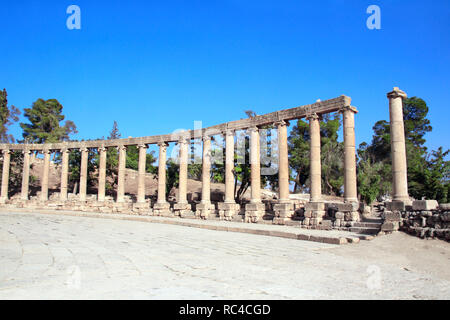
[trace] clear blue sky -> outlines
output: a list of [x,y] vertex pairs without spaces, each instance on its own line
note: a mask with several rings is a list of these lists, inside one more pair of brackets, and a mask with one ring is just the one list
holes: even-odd
[[[63,105],[66,118],[75,121],[79,131],[75,139],[91,139],[108,135],[116,119],[123,137],[165,134],[179,128],[193,128],[193,120],[200,120],[207,126],[245,117],[244,110],[251,109],[260,114],[328,99],[344,94],[350,96],[359,113],[356,117],[356,142],[371,141],[373,124],[380,119],[388,119],[388,101],[385,94],[397,85],[409,95],[422,97],[430,107],[429,117],[434,131],[426,136],[429,148],[449,147],[450,117],[449,105],[450,43],[450,1],[348,1],[265,1],[228,0],[216,1],[73,1],[10,1],[2,3],[0,13],[1,40],[0,45],[0,87],[7,89],[10,103],[21,109],[28,107],[38,98],[57,98]],[[81,9],[81,30],[68,30],[66,26],[66,7],[76,3]],[[381,30],[370,30],[366,27],[367,7],[376,3],[381,9]],[[16,125],[11,129],[16,137],[21,137],[20,127]]]

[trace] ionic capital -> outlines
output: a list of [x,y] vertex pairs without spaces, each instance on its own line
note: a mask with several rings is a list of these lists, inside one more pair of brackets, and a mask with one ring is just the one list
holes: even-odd
[[399,87],[394,87],[392,92],[387,93],[387,97],[390,99],[396,98],[400,97],[404,99],[407,98],[407,94],[403,91],[398,88]]
[[253,127],[247,128],[247,132],[250,133],[255,132],[259,132],[259,128],[255,126]]
[[235,130],[231,129],[227,129],[225,130],[221,133],[225,136],[234,136],[235,134]]
[[313,113],[306,116],[307,121],[308,120],[318,120],[320,119],[319,115],[316,114],[318,113]]
[[276,122],[273,124],[277,127],[289,126],[289,122],[286,120],[280,120]]
[[358,113],[358,111],[355,107],[348,105],[347,105],[343,107],[338,110],[339,113],[344,113],[345,111],[349,111],[354,113],[354,114]]
[[11,150],[7,149],[3,149],[2,152],[4,154],[10,154],[11,152]]
[[108,151],[106,150],[108,149],[104,146],[100,146],[102,147],[98,147],[97,150],[99,153],[104,152]]
[[22,154],[31,154],[31,150],[27,149],[23,149],[25,150],[22,150]]
[[52,151],[48,149],[45,149],[41,150],[41,153],[44,154],[50,154],[51,152]]
[[166,149],[169,145],[167,142],[161,141],[156,144],[158,145],[160,149],[166,150]]
[[118,146],[115,148],[119,151],[126,151],[127,147],[126,149],[126,146],[122,145]]
[[184,136],[180,137],[177,143],[178,144],[189,144],[191,139],[187,137],[182,137]]
[[87,147],[81,147],[79,150],[82,152],[88,152],[89,151]]
[[210,136],[206,136],[208,135],[204,136],[203,135],[202,140],[203,142],[210,141],[211,141],[212,137]]
[[144,148],[144,149],[148,149],[148,145],[146,144],[141,144],[137,145],[138,150],[139,149]]

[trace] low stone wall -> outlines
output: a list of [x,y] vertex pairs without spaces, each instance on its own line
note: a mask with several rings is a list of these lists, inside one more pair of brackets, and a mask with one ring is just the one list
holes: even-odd
[[401,216],[401,221],[398,229],[404,231],[422,238],[437,238],[450,241],[450,204],[448,204],[444,207],[440,207],[439,209],[435,210],[405,211]]
[[384,220],[382,227],[382,231],[388,233],[393,231],[400,230],[424,239],[429,238],[436,238],[448,241],[450,241],[450,204],[443,204],[439,205],[435,200],[419,200],[412,202],[412,205],[404,205],[397,203],[388,203],[383,214]]

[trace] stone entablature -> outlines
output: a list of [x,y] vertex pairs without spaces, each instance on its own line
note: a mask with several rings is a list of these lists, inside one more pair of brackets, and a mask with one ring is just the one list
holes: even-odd
[[98,140],[80,141],[44,144],[0,144],[0,150],[30,150],[37,151],[44,150],[79,149],[84,147],[87,148],[111,147],[152,144],[174,142],[178,142],[181,137],[188,137],[192,139],[200,138],[206,135],[210,136],[219,135],[228,130],[245,130],[251,127],[272,124],[282,120],[290,120],[302,118],[312,113],[321,114],[334,112],[345,106],[350,106],[351,102],[351,98],[343,95],[342,96],[332,99],[298,107],[278,111],[263,115],[259,115],[249,119],[243,119],[229,122],[201,129],[184,131],[180,133],[132,138],[105,140]]

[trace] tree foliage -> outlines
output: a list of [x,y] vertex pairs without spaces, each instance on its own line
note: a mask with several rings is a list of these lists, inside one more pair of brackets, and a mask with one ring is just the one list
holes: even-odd
[[60,123],[65,117],[62,113],[63,106],[56,99],[42,100],[44,99],[39,99],[34,102],[31,108],[24,108],[24,116],[28,119],[29,123],[20,123],[20,125],[23,130],[23,137],[25,142],[30,143],[54,143],[69,139],[69,135],[77,133],[75,124],[71,121],[66,121],[62,127]]
[[19,121],[18,115],[20,115],[20,110],[13,105],[8,106],[7,94],[6,89],[3,89],[3,91],[0,91],[0,142],[7,143],[14,143],[15,139],[14,139],[13,135],[8,133],[9,126],[15,122]]

